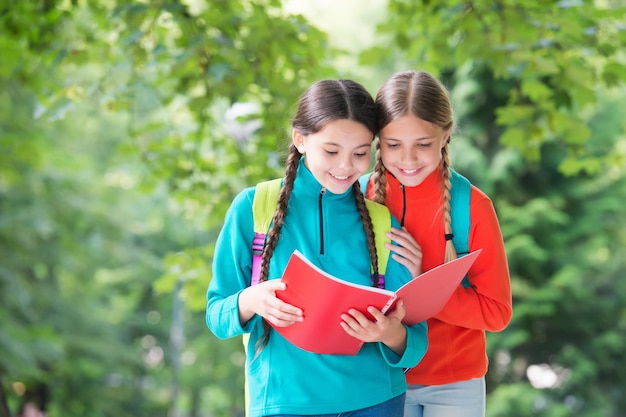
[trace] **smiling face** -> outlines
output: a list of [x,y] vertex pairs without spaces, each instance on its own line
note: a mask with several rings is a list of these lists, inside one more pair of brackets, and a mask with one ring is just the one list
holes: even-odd
[[380,154],[385,168],[399,180],[404,186],[416,186],[423,182],[428,175],[438,168],[442,158],[441,148],[446,145],[450,132],[410,114],[407,114],[392,121],[379,132],[380,146]]
[[293,134],[293,142],[299,152],[305,155],[304,163],[321,185],[334,194],[341,194],[347,191],[369,167],[371,148],[373,133],[361,123],[346,119],[338,119],[327,124],[319,131],[305,136],[294,129]]

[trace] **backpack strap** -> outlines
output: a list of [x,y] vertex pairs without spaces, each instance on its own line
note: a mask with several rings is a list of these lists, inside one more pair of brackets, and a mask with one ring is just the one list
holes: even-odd
[[[459,257],[467,255],[469,251],[470,211],[471,184],[469,180],[452,169],[450,169],[451,191],[451,225],[453,233],[453,243]],[[471,287],[466,275],[462,282],[463,287]]]
[[[252,243],[253,258],[252,265],[251,286],[260,283],[261,259],[266,239],[267,232],[270,228],[273,215],[276,210],[278,198],[282,184],[282,178],[260,182],[256,186],[252,207],[255,236]],[[245,401],[245,415],[248,416],[249,401],[249,387],[247,374],[248,372],[248,365],[246,360],[245,383],[244,393]],[[244,349],[247,355],[250,333],[245,333],[242,338]]]
[[376,287],[381,288],[385,288],[385,274],[390,250],[384,246],[385,244],[391,241],[386,235],[391,228],[391,215],[386,207],[370,200],[365,199],[365,203],[370,215],[372,221],[375,240],[376,251],[378,255],[378,270],[379,274]]
[[365,197],[367,190],[367,188],[372,172],[369,172],[369,173],[362,175],[359,179],[360,188],[362,192],[364,195]]
[[262,182],[256,185],[252,208],[253,212],[254,226],[255,236],[252,243],[253,258],[252,269],[251,285],[257,285],[260,281],[261,259],[266,239],[268,229],[269,230],[274,213],[276,210],[278,198],[282,184],[282,178]]
[[[387,208],[366,198],[365,201],[372,221],[375,237],[376,250],[378,255],[378,261],[379,277],[377,283],[377,288],[384,288],[385,279],[384,278],[388,261],[389,250],[383,245],[391,240],[386,237],[386,233],[391,229],[391,216]],[[368,185],[372,172],[362,175],[359,179],[360,188],[365,197]]]

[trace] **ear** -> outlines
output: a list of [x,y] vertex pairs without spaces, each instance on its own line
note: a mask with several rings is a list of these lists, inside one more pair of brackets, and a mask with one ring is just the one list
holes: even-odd
[[292,132],[292,142],[301,154],[305,154],[306,147],[305,140],[305,136],[295,129],[293,129]]
[[446,146],[450,143],[451,138],[452,126],[444,131],[442,144],[442,148]]

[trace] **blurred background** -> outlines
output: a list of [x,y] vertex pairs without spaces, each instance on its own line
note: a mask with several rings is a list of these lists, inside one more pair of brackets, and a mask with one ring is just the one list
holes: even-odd
[[244,187],[284,174],[282,166],[296,99],[311,82],[323,78],[354,78],[373,93],[394,70],[426,70],[439,77],[451,91],[458,125],[452,144],[452,165],[491,196],[500,220],[510,264],[515,316],[505,332],[488,334],[487,416],[603,417],[626,416],[626,133],[626,2],[620,0],[500,1],[470,0],[315,0],[143,0],[0,0],[0,416],[123,417],[127,416],[222,417],[243,415],[243,351],[240,339],[218,341],[205,326],[204,311],[215,239],[233,196]]

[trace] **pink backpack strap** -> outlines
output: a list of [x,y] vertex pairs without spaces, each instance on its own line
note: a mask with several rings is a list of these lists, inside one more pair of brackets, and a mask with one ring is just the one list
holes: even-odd
[[252,267],[251,285],[259,284],[260,280],[261,262],[262,255],[265,242],[266,234],[262,233],[255,233],[255,236],[253,240],[252,247],[253,254]]
[[377,287],[381,289],[384,289],[385,287],[385,278],[384,274],[378,274]]

